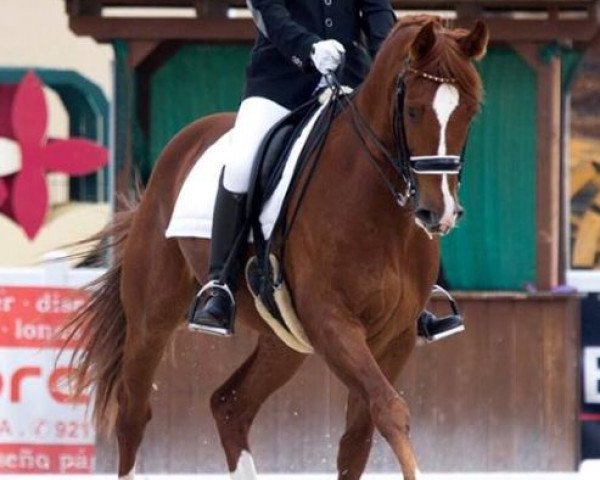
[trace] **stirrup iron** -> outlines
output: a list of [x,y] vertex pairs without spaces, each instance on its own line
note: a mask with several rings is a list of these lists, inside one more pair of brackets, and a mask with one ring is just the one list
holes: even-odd
[[200,290],[196,296],[200,300],[206,295],[208,291],[214,289],[221,290],[225,291],[228,295],[231,301],[234,308],[236,304],[234,295],[229,287],[226,283],[223,283],[218,280],[211,280],[204,285]]
[[463,318],[458,309],[456,302],[450,293],[438,285],[433,286],[432,293],[438,292],[443,294],[446,298],[451,306],[452,314],[444,317],[438,317],[434,314],[425,310],[421,314],[419,318],[418,333],[419,339],[426,343],[431,343],[461,332],[465,330],[464,322]]
[[[189,331],[211,334],[217,336],[231,336],[233,333],[233,326],[235,318],[236,308],[236,303],[234,294],[228,285],[217,280],[211,280],[204,285],[197,294],[191,306],[188,316],[188,322],[187,326]],[[210,301],[210,297],[213,296],[215,291],[225,292],[231,304],[231,311],[229,317],[224,320],[223,325],[216,322],[212,325],[208,323],[203,323],[200,321],[194,321],[194,313],[201,305],[205,306]]]

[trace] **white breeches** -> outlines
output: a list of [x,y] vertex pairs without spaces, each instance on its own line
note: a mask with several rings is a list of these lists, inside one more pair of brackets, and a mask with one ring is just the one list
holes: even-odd
[[228,152],[222,152],[225,156],[225,169],[223,182],[226,189],[235,193],[247,193],[249,186],[250,178],[256,154],[265,135],[272,126],[287,114],[289,110],[270,100],[260,97],[249,97],[242,101],[237,116],[234,127],[231,132],[231,139]]

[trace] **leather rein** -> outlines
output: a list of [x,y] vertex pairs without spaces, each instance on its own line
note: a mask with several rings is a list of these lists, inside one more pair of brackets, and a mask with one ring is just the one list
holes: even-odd
[[[405,75],[409,72],[426,80],[442,84],[456,84],[456,78],[436,76],[413,68],[407,63],[404,69],[398,74],[395,91],[395,106],[393,120],[395,155],[389,151],[373,130],[348,96],[343,94],[341,85],[335,74],[326,75],[326,79],[333,92],[333,97],[346,105],[351,113],[351,118],[354,129],[357,134],[371,161],[398,205],[402,207],[406,206],[409,200],[417,196],[417,188],[416,175],[450,174],[459,176],[459,183],[464,160],[464,149],[462,155],[437,155],[415,156],[411,155],[407,142],[403,117],[405,98]],[[376,147],[379,152],[403,180],[405,187],[403,191],[399,190],[394,183],[388,177],[377,159],[368,146],[367,140],[371,141]]]

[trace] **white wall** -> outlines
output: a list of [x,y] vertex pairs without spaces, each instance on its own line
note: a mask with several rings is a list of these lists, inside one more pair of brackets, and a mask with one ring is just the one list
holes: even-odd
[[26,67],[30,66],[65,69],[73,69],[99,85],[110,100],[112,93],[112,85],[111,62],[113,57],[111,45],[97,44],[94,40],[75,36],[68,28],[68,17],[66,13],[64,0],[0,0],[0,67]]

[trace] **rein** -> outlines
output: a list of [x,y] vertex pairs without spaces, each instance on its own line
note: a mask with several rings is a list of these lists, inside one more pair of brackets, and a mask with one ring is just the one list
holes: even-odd
[[[357,109],[351,99],[344,95],[340,95],[341,87],[339,80],[333,73],[326,76],[329,86],[333,90],[335,99],[344,103],[351,113],[351,118],[354,129],[374,166],[396,202],[401,207],[406,206],[409,200],[418,194],[414,175],[429,174],[452,174],[459,175],[459,181],[463,164],[464,150],[462,155],[438,155],[416,156],[411,155],[407,142],[403,119],[405,91],[405,84],[404,79],[407,71],[424,79],[441,84],[456,84],[456,79],[449,77],[442,77],[423,72],[407,65],[405,69],[399,73],[396,81],[395,98],[395,106],[393,119],[394,141],[396,149],[395,155],[391,153],[378,137]],[[394,184],[386,175],[378,161],[369,148],[366,137],[373,143],[387,162],[403,180],[405,185],[405,191],[399,191]]]
[[[300,185],[296,184],[302,172],[301,166],[304,161],[299,161],[292,176],[291,186],[284,198],[281,210],[276,223],[280,229],[280,235],[274,235],[267,241],[266,252],[278,249],[278,258],[284,258],[286,241],[295,222],[308,187],[314,174],[331,126],[337,114],[347,107],[350,112],[352,125],[370,160],[399,207],[405,207],[410,199],[418,195],[415,179],[415,175],[426,174],[456,174],[460,176],[464,156],[448,155],[412,156],[408,147],[402,115],[404,108],[405,89],[404,78],[407,71],[420,76],[425,80],[451,84],[456,82],[454,78],[439,77],[416,70],[408,66],[398,74],[396,85],[396,103],[394,111],[394,131],[395,155],[388,150],[353,103],[350,95],[343,94],[341,83],[333,72],[324,77],[332,91],[332,97],[321,118],[315,127],[315,131],[309,138],[301,156],[312,160],[307,167],[305,181]],[[404,191],[399,191],[394,182],[389,179],[380,162],[372,152],[368,144],[369,139],[399,177],[403,179],[405,186]],[[283,279],[283,268],[276,277],[268,280],[272,287],[280,285]],[[294,208],[289,210],[290,199],[295,190],[294,184],[300,189]],[[269,256],[267,252],[261,260],[263,271],[270,271]]]

